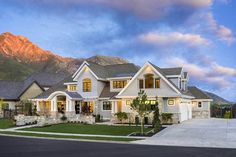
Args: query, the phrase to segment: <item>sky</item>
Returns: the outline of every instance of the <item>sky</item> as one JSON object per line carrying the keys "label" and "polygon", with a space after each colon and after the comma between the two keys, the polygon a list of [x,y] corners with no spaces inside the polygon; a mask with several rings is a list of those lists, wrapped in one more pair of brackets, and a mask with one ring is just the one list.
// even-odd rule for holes
{"label": "sky", "polygon": [[89,57],[95,55],[105,55],[122,57],[138,65],[142,66],[146,61],[150,61],[160,67],[170,67],[183,66],[184,70],[189,72],[190,80],[190,85],[195,85],[202,89],[215,93],[231,101],[236,102],[236,19],[236,1],[232,0],[111,0],[6,0],[0,0],[0,33],[9,32],[27,37],[31,41],[44,49],[49,50],[59,55],[69,57]]}

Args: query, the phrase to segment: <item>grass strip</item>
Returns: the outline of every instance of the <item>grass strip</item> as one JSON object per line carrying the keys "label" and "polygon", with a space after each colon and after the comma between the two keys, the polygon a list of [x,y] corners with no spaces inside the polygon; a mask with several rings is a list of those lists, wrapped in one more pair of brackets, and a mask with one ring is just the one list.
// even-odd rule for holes
{"label": "grass strip", "polygon": [[37,137],[53,138],[64,139],[75,139],[90,140],[107,141],[112,141],[123,142],[127,142],[139,140],[141,139],[131,138],[119,138],[113,137],[115,138],[111,137],[96,137],[80,136],[74,136],[58,135],[52,135],[44,134],[28,133],[15,132],[7,131],[0,131],[0,136],[1,134],[8,135],[18,135],[22,136]]}

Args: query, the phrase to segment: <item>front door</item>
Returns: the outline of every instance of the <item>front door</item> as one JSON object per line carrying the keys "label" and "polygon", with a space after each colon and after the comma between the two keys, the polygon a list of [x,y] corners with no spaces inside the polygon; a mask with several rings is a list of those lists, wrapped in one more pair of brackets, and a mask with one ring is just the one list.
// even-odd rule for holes
{"label": "front door", "polygon": [[81,110],[80,109],[80,102],[79,101],[75,101],[75,110],[76,114],[80,114]]}
{"label": "front door", "polygon": [[122,102],[121,101],[117,101],[117,112],[122,112]]}
{"label": "front door", "polygon": [[84,113],[93,113],[93,102],[83,102],[82,111]]}

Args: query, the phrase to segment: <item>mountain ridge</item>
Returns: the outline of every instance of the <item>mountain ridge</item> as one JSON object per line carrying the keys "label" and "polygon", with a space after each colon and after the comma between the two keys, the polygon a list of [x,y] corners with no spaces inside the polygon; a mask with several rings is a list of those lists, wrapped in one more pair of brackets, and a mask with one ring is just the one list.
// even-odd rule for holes
{"label": "mountain ridge", "polygon": [[4,33],[0,34],[0,80],[20,80],[24,79],[31,74],[35,72],[43,72],[60,73],[64,73],[65,75],[73,73],[84,60],[95,62],[102,65],[117,64],[128,63],[128,61],[124,59],[119,57],[115,57],[98,55],[87,58],[80,58],[64,57],[57,55],[50,51],[41,48],[35,44],[31,42],[28,38],[19,35],[15,35],[9,32]]}

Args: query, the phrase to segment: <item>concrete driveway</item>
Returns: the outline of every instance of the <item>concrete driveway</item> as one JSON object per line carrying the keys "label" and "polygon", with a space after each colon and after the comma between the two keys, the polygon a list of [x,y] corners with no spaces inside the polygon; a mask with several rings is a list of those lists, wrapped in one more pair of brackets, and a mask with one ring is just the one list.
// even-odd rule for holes
{"label": "concrete driveway", "polygon": [[163,145],[184,146],[207,147],[231,148],[236,148],[236,119],[232,119],[228,120],[224,119],[192,119],[194,120],[189,120],[182,123],[170,126],[154,136],[141,141],[135,141],[135,143],[143,144],[158,145]]}

